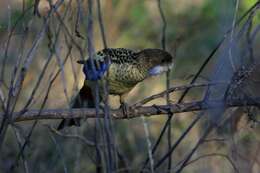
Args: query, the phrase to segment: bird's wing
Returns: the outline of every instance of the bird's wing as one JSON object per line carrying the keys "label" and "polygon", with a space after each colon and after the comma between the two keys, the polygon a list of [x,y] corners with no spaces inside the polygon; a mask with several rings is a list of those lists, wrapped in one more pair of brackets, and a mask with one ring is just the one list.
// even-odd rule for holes
{"label": "bird's wing", "polygon": [[113,63],[119,64],[128,63],[132,63],[136,61],[137,55],[136,57],[137,53],[134,51],[129,49],[121,48],[107,48],[97,52],[97,58],[102,57],[108,56],[110,59],[112,64]]}
{"label": "bird's wing", "polygon": [[[137,59],[137,55],[138,53],[132,50],[123,48],[107,48],[97,52],[93,57],[94,64],[96,67],[95,71],[94,69],[93,71],[91,63],[88,58],[86,61],[78,61],[78,63],[84,64],[83,71],[85,74],[87,80],[96,80],[101,79],[107,70],[108,70],[109,66],[113,64],[113,69],[116,71],[122,71],[122,73],[129,73],[129,69],[131,68],[131,72],[135,70],[138,63]],[[130,81],[132,79],[128,77],[127,77],[123,77],[125,78],[129,78]],[[119,79],[123,76],[119,77],[116,77]],[[127,74],[130,75],[131,77],[131,74]]]}

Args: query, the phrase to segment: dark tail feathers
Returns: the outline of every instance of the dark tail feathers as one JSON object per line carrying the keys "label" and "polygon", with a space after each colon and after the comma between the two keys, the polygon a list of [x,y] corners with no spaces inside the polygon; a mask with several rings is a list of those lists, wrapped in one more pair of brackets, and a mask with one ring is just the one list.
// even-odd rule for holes
{"label": "dark tail feathers", "polygon": [[[94,99],[92,93],[91,88],[84,83],[83,87],[81,89],[78,94],[75,98],[72,104],[71,108],[94,108]],[[61,130],[65,127],[70,126],[80,126],[80,118],[74,118],[72,119],[63,119],[57,128],[57,130]]]}

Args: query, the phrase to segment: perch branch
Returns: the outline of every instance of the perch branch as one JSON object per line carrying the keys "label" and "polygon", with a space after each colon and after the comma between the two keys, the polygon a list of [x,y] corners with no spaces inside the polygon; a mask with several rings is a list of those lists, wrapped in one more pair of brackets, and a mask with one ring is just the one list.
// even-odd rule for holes
{"label": "perch branch", "polygon": [[[175,113],[179,113],[197,111],[201,111],[209,109],[214,109],[223,107],[228,108],[228,107],[251,106],[259,106],[260,98],[256,98],[252,99],[244,100],[239,99],[235,100],[231,100],[225,103],[223,100],[214,100],[206,102],[204,101],[195,101],[183,103],[179,103],[167,105],[158,105],[138,107],[130,107],[128,116],[124,116],[122,109],[111,110],[111,115],[113,119],[123,119],[140,117],[141,115],[145,116],[149,116],[167,114],[168,112]],[[40,110],[29,110],[22,114],[18,112],[13,113],[13,122],[25,121],[32,120],[55,119],[70,118],[95,118],[96,114],[95,109],[91,108],[82,108],[80,109],[49,109],[41,110],[40,114],[39,113]],[[100,110],[99,114],[99,118],[104,118],[104,111]],[[4,114],[0,114],[0,118],[4,118]]]}

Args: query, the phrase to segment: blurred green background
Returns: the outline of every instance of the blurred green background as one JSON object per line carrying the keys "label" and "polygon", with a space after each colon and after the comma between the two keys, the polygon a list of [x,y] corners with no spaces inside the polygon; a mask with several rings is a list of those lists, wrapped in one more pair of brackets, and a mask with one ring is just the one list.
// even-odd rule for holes
{"label": "blurred green background", "polygon": [[[234,16],[239,17],[257,1],[253,0],[245,0],[239,1],[239,8],[236,12],[236,0],[162,0],[161,4],[167,21],[166,38],[166,50],[173,54],[177,43],[177,50],[175,68],[171,71],[170,80],[171,86],[187,84],[213,49],[222,38],[226,31],[231,28]],[[19,111],[27,101],[51,52],[50,46],[57,39],[55,47],[58,51],[53,56],[40,85],[29,108],[40,108],[45,96],[46,89],[55,73],[68,52],[68,46],[73,46],[67,62],[52,87],[48,99],[44,108],[69,108],[69,103],[82,85],[84,77],[81,71],[81,66],[75,62],[80,59],[80,54],[72,39],[80,46],[85,57],[87,53],[86,41],[87,11],[87,1],[81,1],[82,6],[79,8],[76,1],[65,0],[58,9],[61,16],[66,15],[63,21],[67,28],[62,27],[58,37],[55,33],[60,24],[57,15],[52,14],[49,23],[49,29],[40,43],[25,79],[15,110]],[[24,137],[28,135],[33,123],[29,122],[16,123],[15,127],[9,128],[6,137],[0,156],[0,173],[9,172],[58,172],[95,172],[95,165],[90,159],[95,152],[94,148],[87,146],[79,140],[60,136],[53,133],[47,128],[46,123],[55,127],[59,121],[47,121],[40,121],[34,130],[24,153],[25,163],[20,159],[17,165],[13,165],[19,152],[19,141],[24,142]],[[162,23],[156,0],[102,0],[101,7],[108,47],[123,47],[137,50],[145,48],[161,48],[161,35]],[[231,160],[240,172],[260,172],[260,160],[259,153],[260,146],[259,125],[253,129],[245,116],[236,125],[236,129],[234,133],[227,132],[219,134],[214,133],[209,137],[221,139],[203,143],[199,148],[193,158],[204,154],[219,153],[226,155],[216,155],[204,158],[186,167],[183,171],[189,173],[200,172],[225,173],[234,172],[234,168],[227,158]],[[0,0],[0,38],[1,52],[0,57],[1,63],[6,55],[7,63],[4,76],[5,83],[9,84],[13,68],[19,56],[25,57],[43,26],[44,19],[48,14],[50,8],[47,0],[40,0],[38,8],[40,17],[33,15],[33,7],[34,1],[12,0]],[[113,127],[115,134],[115,142],[118,149],[124,156],[128,163],[131,172],[138,172],[147,156],[147,142],[145,136],[144,125],[140,118],[130,120],[121,120],[113,121]],[[165,90],[165,75],[160,75],[146,80],[133,89],[126,100],[131,104],[135,103],[146,97],[159,92]],[[196,125],[173,154],[173,165],[177,164],[188,152],[192,148],[203,131],[204,123],[202,122]],[[172,144],[180,136],[190,123],[196,113],[184,113],[176,115],[172,121]],[[165,116],[155,116],[147,119],[152,145],[156,141],[167,117]],[[94,120],[88,120],[81,128],[66,129],[64,133],[81,135],[88,139],[93,141]],[[103,49],[103,45],[98,22],[96,1],[94,1],[93,8],[94,32],[94,44],[95,50]],[[204,81],[211,76],[218,55],[206,68],[199,81]],[[167,141],[165,137],[154,157],[156,162],[167,150]],[[202,89],[197,89],[187,96],[184,100],[199,100],[202,95]],[[258,34],[254,45],[256,58],[260,55],[259,49],[260,41]],[[11,37],[8,51],[5,55],[8,36],[13,26],[16,26]],[[260,16],[258,12],[253,21],[253,27],[259,26]],[[148,104],[165,104],[165,99],[161,98]],[[79,17],[79,26],[76,27],[77,12],[80,8],[83,15]],[[111,98],[110,104],[114,108],[119,107],[115,98]],[[176,93],[170,96],[173,103],[179,98],[180,93]],[[161,166],[157,172],[166,172],[167,162]],[[85,39],[77,37],[75,31],[75,27],[79,32]],[[20,21],[21,14],[30,8]],[[7,95],[7,89],[3,89],[4,94]]]}

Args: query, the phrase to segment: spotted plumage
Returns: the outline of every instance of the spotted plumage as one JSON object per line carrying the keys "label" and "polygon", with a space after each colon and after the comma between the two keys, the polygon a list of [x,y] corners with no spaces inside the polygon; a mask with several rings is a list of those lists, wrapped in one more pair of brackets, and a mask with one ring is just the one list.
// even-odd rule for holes
{"label": "spotted plumage", "polygon": [[[134,51],[129,49],[121,48],[108,48],[97,52],[93,57],[93,61],[95,66],[95,70],[92,69],[93,67],[90,60],[83,61],[79,62],[84,65],[83,71],[86,77],[84,85],[79,94],[75,99],[75,101],[72,107],[93,107],[94,100],[91,98],[95,98],[94,92],[95,90],[94,85],[95,87],[96,80],[98,80],[99,90],[100,100],[102,101],[104,93],[102,88],[105,78],[108,82],[109,86],[109,94],[119,95],[121,103],[124,101],[124,96],[135,87],[135,85],[142,81],[148,77],[159,74],[168,70],[172,66],[173,62],[173,57],[167,52],[163,50],[159,49],[146,49],[139,51]],[[64,128],[64,124],[70,125],[77,124],[79,122],[71,122],[67,123],[63,122],[58,129]],[[90,92],[92,93],[84,94],[83,93],[92,91]],[[86,102],[88,104],[83,104]]]}
{"label": "spotted plumage", "polygon": [[96,54],[102,57],[107,56],[110,58],[112,63],[120,64],[127,63],[136,63],[137,53],[132,50],[123,48],[107,48],[97,52]]}

